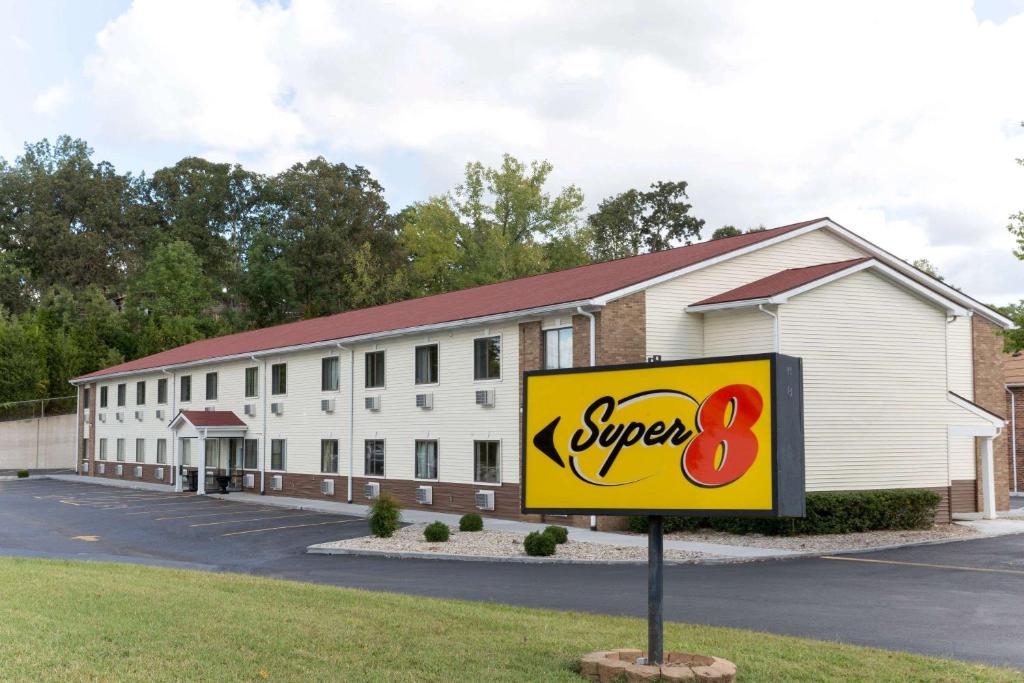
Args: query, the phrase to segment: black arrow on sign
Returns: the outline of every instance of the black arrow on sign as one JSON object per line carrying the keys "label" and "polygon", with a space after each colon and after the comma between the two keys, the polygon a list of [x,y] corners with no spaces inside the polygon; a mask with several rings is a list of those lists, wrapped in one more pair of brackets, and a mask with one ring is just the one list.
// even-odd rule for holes
{"label": "black arrow on sign", "polygon": [[565,467],[564,461],[557,451],[554,442],[554,432],[560,420],[560,416],[555,418],[552,422],[541,430],[534,436],[533,441],[534,446],[558,465],[563,468]]}

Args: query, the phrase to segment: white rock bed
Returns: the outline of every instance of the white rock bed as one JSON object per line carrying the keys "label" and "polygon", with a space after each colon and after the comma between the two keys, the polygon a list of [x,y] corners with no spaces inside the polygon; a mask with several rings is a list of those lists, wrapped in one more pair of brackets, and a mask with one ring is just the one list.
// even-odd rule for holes
{"label": "white rock bed", "polygon": [[[459,532],[453,528],[448,542],[428,543],[423,536],[424,524],[415,524],[398,530],[391,538],[363,537],[320,544],[323,548],[396,552],[416,552],[434,554],[492,557],[527,557],[523,547],[525,534],[505,531],[484,530],[479,532]],[[570,540],[558,546],[553,558],[596,561],[647,561],[647,546],[622,546],[598,544]],[[715,557],[711,554],[665,549],[665,559],[677,562],[695,561]]]}
{"label": "white rock bed", "polygon": [[728,545],[787,550],[802,552],[836,552],[930,541],[967,539],[979,533],[974,529],[956,524],[941,524],[927,530],[893,531],[875,531],[846,534],[808,535],[784,537],[753,535],[740,535],[708,530],[685,532],[675,532],[665,535],[665,540],[722,544]]}

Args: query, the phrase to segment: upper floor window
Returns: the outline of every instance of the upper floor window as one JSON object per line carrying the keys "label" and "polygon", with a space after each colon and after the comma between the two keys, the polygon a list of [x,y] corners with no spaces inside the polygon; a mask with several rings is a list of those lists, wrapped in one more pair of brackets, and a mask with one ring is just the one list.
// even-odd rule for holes
{"label": "upper floor window", "polygon": [[91,393],[89,387],[83,387],[83,396],[82,400],[83,404],[83,408],[90,409],[90,405]]}
{"label": "upper floor window", "polygon": [[370,388],[380,388],[385,386],[385,359],[384,350],[368,352],[365,355],[365,387]]}
{"label": "upper floor window", "polygon": [[573,366],[573,331],[571,327],[546,330],[544,334],[544,369],[569,368]]}
{"label": "upper floor window", "polygon": [[339,357],[335,356],[322,358],[321,377],[321,384],[322,391],[335,391],[339,389]]}
{"label": "upper floor window", "polygon": [[158,379],[157,388],[157,404],[167,404],[167,378],[162,378]]}
{"label": "upper floor window", "polygon": [[271,374],[272,394],[278,395],[287,393],[287,364],[282,363],[271,365]]}
{"label": "upper floor window", "polygon": [[122,383],[117,385],[117,406],[122,407],[126,405],[126,384]]}
{"label": "upper floor window", "polygon": [[216,400],[218,396],[218,372],[210,372],[205,375],[206,387],[206,401]]}
{"label": "upper floor window", "polygon": [[136,404],[141,406],[146,404],[146,385],[145,381],[141,381],[136,383]]}
{"label": "upper floor window", "polygon": [[415,347],[415,384],[434,384],[438,382],[438,344],[429,344]]}
{"label": "upper floor window", "polygon": [[187,375],[180,378],[180,400],[183,402],[187,402],[191,400],[191,376]]}
{"label": "upper floor window", "polygon": [[498,335],[491,337],[479,338],[474,340],[474,379],[478,380],[487,379],[499,379],[501,375],[501,339]]}
{"label": "upper floor window", "polygon": [[104,408],[108,407],[108,387],[103,385],[100,389],[100,407]]}
{"label": "upper floor window", "polygon": [[258,388],[258,382],[259,368],[254,366],[245,369],[245,381],[244,394],[246,398],[256,397],[259,395]]}

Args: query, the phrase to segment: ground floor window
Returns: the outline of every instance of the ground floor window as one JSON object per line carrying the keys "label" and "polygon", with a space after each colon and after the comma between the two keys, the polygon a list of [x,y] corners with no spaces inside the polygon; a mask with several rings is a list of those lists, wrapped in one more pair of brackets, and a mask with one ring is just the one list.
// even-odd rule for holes
{"label": "ground floor window", "polygon": [[191,453],[192,451],[192,440],[188,438],[181,438],[180,442],[181,466],[192,466],[192,461]]}
{"label": "ground floor window", "polygon": [[145,439],[136,439],[135,454],[135,460],[137,463],[141,463],[145,462]]}
{"label": "ground floor window", "polygon": [[244,452],[243,467],[246,469],[258,469],[258,440],[254,439],[245,439],[244,444]]}
{"label": "ground floor window", "polygon": [[474,481],[481,483],[500,483],[499,470],[499,441],[474,441]]}
{"label": "ground floor window", "polygon": [[282,439],[273,439],[271,442],[271,462],[270,469],[282,471],[286,469],[286,440]]}
{"label": "ground floor window", "polygon": [[107,439],[102,437],[99,441],[99,460],[106,460],[108,456],[107,445]]}
{"label": "ground floor window", "polygon": [[384,476],[385,472],[385,444],[384,440],[365,440],[365,463],[364,472],[365,476]]}
{"label": "ground floor window", "polygon": [[415,477],[418,479],[436,479],[438,476],[438,445],[436,440],[417,440],[415,443]]}
{"label": "ground floor window", "polygon": [[321,441],[321,473],[338,473],[339,445],[337,440],[330,439]]}
{"label": "ground floor window", "polygon": [[83,438],[81,445],[81,460],[88,460],[89,446],[89,442],[88,438]]}
{"label": "ground floor window", "polygon": [[119,462],[125,462],[125,439],[119,437],[116,441],[116,460]]}
{"label": "ground floor window", "polygon": [[161,438],[156,440],[156,464],[166,464],[167,460],[167,439]]}

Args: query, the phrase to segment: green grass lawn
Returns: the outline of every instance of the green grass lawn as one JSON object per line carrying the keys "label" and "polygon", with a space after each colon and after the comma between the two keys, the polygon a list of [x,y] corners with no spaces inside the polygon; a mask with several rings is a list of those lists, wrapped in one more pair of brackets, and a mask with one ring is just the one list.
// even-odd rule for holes
{"label": "green grass lawn", "polygon": [[[575,657],[604,647],[641,646],[646,636],[645,621],[368,592],[236,575],[149,568],[130,565],[0,558],[0,680],[128,680],[463,681],[579,681],[573,670]],[[722,628],[669,624],[666,628],[666,648],[720,656],[738,663],[741,681],[1021,681],[1021,672],[920,656]]]}

